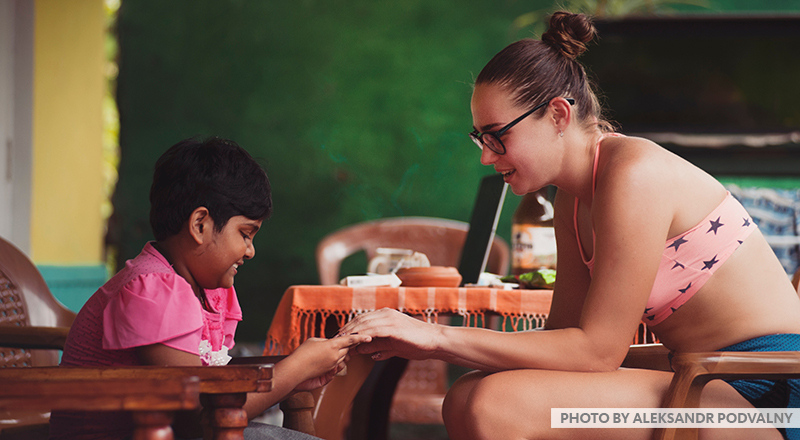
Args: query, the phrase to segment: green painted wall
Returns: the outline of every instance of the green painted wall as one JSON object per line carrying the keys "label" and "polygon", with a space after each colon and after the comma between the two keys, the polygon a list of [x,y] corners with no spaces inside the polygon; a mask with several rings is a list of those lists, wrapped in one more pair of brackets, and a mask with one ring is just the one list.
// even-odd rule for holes
{"label": "green painted wall", "polygon": [[[240,340],[262,340],[281,294],[291,284],[318,283],[314,260],[314,247],[325,234],[354,222],[412,214],[468,221],[480,177],[493,171],[479,163],[479,152],[465,135],[472,129],[469,108],[472,80],[491,56],[511,41],[530,35],[531,30],[513,31],[510,23],[522,13],[549,8],[552,1],[408,0],[397,1],[359,0],[238,1],[202,0],[197,1],[123,0],[118,23],[121,56],[118,83],[121,159],[109,239],[119,248],[119,263],[135,256],[151,235],[147,219],[149,187],[153,163],[166,148],[185,137],[215,134],[236,140],[264,163],[274,187],[275,213],[256,238],[257,256],[240,270],[236,284],[246,317],[239,330]],[[520,198],[510,194],[497,231],[508,240],[511,215]],[[366,262],[363,257],[348,262],[346,273],[363,272]]]}
{"label": "green painted wall", "polygon": [[[291,284],[318,283],[314,260],[315,245],[327,233],[355,222],[393,216],[423,215],[468,221],[480,177],[494,171],[479,164],[479,151],[465,134],[472,130],[469,103],[473,78],[495,52],[514,39],[509,26],[515,16],[548,2],[515,2],[447,1],[409,0],[390,2],[374,0],[271,2],[212,1],[174,2],[125,0],[119,12],[119,33],[121,57],[118,85],[121,161],[112,230],[119,245],[120,262],[135,256],[151,235],[147,219],[148,193],[153,163],[167,147],[188,136],[216,134],[236,140],[264,163],[274,187],[275,213],[256,238],[257,256],[240,270],[236,284],[246,316],[239,333],[248,340],[262,339],[281,294]],[[510,196],[500,232],[508,239],[511,213],[518,200]],[[348,271],[363,272],[366,260],[350,262]]]}

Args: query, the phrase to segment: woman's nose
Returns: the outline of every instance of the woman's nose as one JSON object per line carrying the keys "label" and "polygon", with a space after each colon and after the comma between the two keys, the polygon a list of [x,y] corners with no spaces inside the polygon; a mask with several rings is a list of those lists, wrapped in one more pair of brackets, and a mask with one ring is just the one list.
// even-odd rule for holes
{"label": "woman's nose", "polygon": [[481,151],[481,155],[480,160],[482,165],[490,165],[495,162],[498,156],[497,153],[493,152],[490,148],[484,147]]}

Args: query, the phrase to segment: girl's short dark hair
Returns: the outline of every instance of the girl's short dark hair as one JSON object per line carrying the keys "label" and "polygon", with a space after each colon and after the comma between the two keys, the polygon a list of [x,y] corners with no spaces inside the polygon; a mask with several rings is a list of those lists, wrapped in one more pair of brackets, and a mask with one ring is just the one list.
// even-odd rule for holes
{"label": "girl's short dark hair", "polygon": [[216,137],[206,139],[192,138],[184,140],[172,146],[156,162],[150,193],[150,223],[156,240],[163,240],[178,233],[197,207],[206,207],[214,221],[216,231],[220,232],[231,217],[241,215],[253,220],[267,219],[272,213],[271,189],[267,174],[250,154],[233,141]]}

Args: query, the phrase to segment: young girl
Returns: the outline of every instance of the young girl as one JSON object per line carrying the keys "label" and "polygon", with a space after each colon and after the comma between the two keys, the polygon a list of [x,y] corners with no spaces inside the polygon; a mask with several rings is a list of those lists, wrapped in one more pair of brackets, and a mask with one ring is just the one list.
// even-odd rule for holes
{"label": "young girl", "polygon": [[[441,359],[480,370],[461,377],[449,391],[442,411],[450,439],[505,439],[572,438],[649,439],[652,429],[550,429],[550,408],[659,408],[673,374],[641,369],[620,369],[640,320],[646,323],[667,347],[676,352],[718,351],[800,351],[800,301],[779,261],[743,207],[710,175],[648,140],[615,134],[601,116],[600,107],[576,58],[596,35],[588,17],[559,11],[550,18],[550,28],[539,40],[521,40],[499,52],[478,75],[471,100],[474,130],[470,136],[481,149],[481,162],[501,173],[516,195],[533,192],[547,185],[556,185],[555,223],[558,252],[558,271],[549,318],[544,331],[511,333],[428,324],[389,309],[359,316],[341,330],[372,335],[373,341],[356,349],[380,360],[392,356]],[[729,383],[717,380],[707,385],[700,400],[703,407],[800,407],[800,381],[737,381]],[[798,438],[797,428],[782,433],[772,429],[701,429],[701,438],[754,439]]]}
{"label": "young girl", "polygon": [[[233,283],[240,266],[255,255],[253,239],[272,210],[270,186],[266,173],[248,153],[232,141],[212,137],[206,140],[188,139],[173,146],[157,161],[150,196],[150,222],[156,240],[146,244],[142,252],[104,285],[86,302],[71,327],[61,362],[62,366],[143,365],[225,365],[230,358],[226,353],[233,347],[236,327],[242,316]],[[370,339],[364,336],[352,335],[328,340],[313,338],[275,366],[276,381],[272,392],[249,394],[245,407],[250,420],[295,390],[309,390],[324,385],[341,369],[351,346]],[[121,439],[130,435],[133,426],[126,413],[58,412],[51,416],[51,439]],[[277,427],[252,423],[245,431],[245,438],[305,439],[309,436]],[[196,431],[197,426],[188,426],[188,431]]]}

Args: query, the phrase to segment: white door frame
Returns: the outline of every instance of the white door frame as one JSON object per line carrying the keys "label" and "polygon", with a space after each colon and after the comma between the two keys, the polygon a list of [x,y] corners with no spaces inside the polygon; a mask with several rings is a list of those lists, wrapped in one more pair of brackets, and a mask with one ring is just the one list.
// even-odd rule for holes
{"label": "white door frame", "polygon": [[12,242],[30,256],[30,221],[32,184],[33,49],[34,15],[34,2],[27,0],[0,0],[0,235]]}

